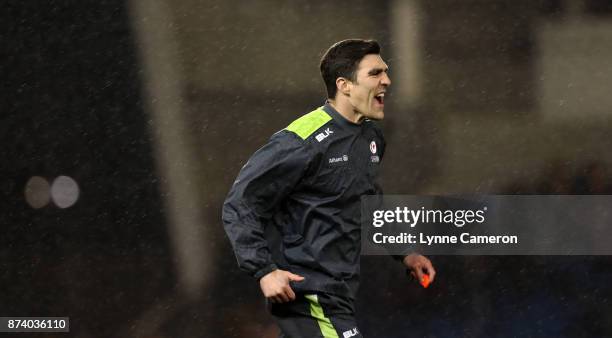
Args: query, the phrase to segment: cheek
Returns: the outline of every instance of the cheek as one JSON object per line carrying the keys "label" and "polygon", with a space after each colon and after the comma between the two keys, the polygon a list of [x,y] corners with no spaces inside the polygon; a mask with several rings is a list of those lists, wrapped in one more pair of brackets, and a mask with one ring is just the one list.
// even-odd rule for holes
{"label": "cheek", "polygon": [[365,103],[369,103],[372,99],[372,98],[369,91],[365,89],[362,89],[358,91],[357,96],[359,101]]}

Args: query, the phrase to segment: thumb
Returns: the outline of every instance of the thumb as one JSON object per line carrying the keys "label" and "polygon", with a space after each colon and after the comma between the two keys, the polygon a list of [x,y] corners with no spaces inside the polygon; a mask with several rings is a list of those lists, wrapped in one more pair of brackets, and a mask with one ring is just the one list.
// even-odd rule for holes
{"label": "thumb", "polygon": [[300,281],[304,280],[304,277],[296,274],[290,273],[288,275],[290,281]]}
{"label": "thumb", "polygon": [[423,272],[421,268],[420,267],[413,270],[413,274],[416,278],[418,283],[420,283],[422,282],[424,273]]}

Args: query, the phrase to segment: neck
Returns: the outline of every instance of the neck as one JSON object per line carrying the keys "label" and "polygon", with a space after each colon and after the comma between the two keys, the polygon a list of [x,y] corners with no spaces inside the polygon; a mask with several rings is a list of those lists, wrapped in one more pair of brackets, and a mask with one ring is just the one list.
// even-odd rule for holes
{"label": "neck", "polygon": [[346,100],[327,99],[328,101],[333,108],[343,117],[350,122],[355,124],[359,124],[363,121],[365,117],[360,113],[354,109],[352,105]]}

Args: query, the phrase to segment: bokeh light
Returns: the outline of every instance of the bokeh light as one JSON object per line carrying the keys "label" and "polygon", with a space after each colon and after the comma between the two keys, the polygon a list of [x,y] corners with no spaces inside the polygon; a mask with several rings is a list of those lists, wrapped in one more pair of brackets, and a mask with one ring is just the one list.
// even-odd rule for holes
{"label": "bokeh light", "polygon": [[60,208],[66,208],[70,207],[75,204],[79,197],[79,188],[77,182],[73,179],[67,176],[58,176],[53,182],[51,189],[51,197],[54,203]]}
{"label": "bokeh light", "polygon": [[24,193],[26,201],[32,208],[37,209],[41,208],[45,206],[49,203],[50,197],[50,186],[48,182],[45,178],[38,176],[32,176],[27,182],[25,186]]}

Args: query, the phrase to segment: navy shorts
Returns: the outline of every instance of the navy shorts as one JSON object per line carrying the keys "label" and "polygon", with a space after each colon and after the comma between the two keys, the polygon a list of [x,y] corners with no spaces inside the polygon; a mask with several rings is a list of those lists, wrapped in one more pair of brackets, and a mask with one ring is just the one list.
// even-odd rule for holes
{"label": "navy shorts", "polygon": [[354,309],[352,301],[348,299],[329,294],[321,293],[311,294],[296,294],[296,300],[291,302],[278,304],[272,303],[268,303],[268,307],[281,332],[280,338],[363,338],[357,326],[354,314]]}

